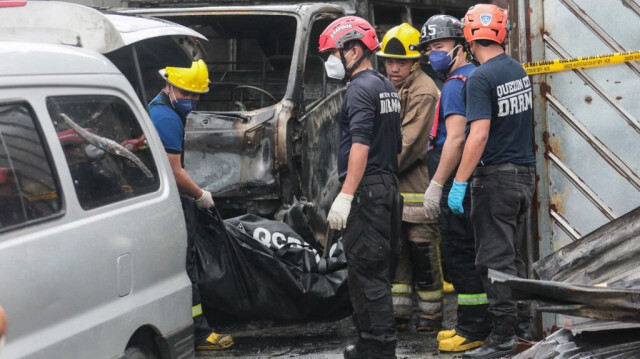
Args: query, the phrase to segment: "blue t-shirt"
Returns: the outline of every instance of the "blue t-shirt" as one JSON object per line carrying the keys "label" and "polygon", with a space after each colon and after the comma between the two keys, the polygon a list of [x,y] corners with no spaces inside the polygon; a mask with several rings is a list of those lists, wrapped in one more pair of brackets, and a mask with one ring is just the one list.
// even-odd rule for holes
{"label": "blue t-shirt", "polygon": [[152,100],[148,106],[152,122],[162,142],[166,152],[175,154],[179,154],[182,152],[185,134],[184,125],[181,118],[174,109],[161,102],[163,97],[167,95],[161,92]]}
{"label": "blue t-shirt", "polygon": [[466,118],[468,123],[480,119],[491,119],[489,137],[479,165],[489,165],[507,163],[526,165],[534,164],[535,160],[532,147],[533,126],[532,119],[532,93],[531,84],[528,76],[520,64],[510,57],[503,53],[487,61],[477,68],[469,77],[465,85]]}
{"label": "blue t-shirt", "polygon": [[339,177],[341,181],[346,177],[349,155],[352,143],[359,143],[369,146],[368,158],[364,175],[397,173],[398,166],[397,156],[402,150],[400,103],[396,90],[389,80],[376,71],[372,70],[365,70],[356,74],[348,85],[339,115],[340,133],[340,143],[338,151],[338,163]]}
{"label": "blue t-shirt", "polygon": [[[446,117],[455,114],[465,116],[466,112],[465,108],[465,104],[463,100],[463,91],[464,81],[458,78],[454,78],[447,81],[443,86],[440,97],[439,119],[437,132],[434,141],[434,148],[442,148],[445,142],[447,133],[446,126]],[[466,79],[475,70],[475,66],[472,64],[467,64],[456,69],[447,77],[449,78],[460,75],[464,76]]]}

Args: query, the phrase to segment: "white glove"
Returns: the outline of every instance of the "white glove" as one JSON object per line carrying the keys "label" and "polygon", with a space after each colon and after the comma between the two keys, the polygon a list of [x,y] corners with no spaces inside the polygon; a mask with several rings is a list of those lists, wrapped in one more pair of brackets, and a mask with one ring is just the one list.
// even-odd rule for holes
{"label": "white glove", "polygon": [[214,206],[214,201],[213,201],[211,193],[209,191],[203,190],[203,193],[201,197],[195,200],[197,208],[204,210],[207,210]]}
{"label": "white glove", "polygon": [[437,219],[440,212],[440,202],[442,194],[442,188],[444,187],[433,180],[431,180],[430,184],[426,191],[425,191],[423,204],[425,209],[426,217],[430,219]]}
{"label": "white glove", "polygon": [[349,195],[341,192],[337,196],[332,205],[327,218],[331,229],[339,230],[345,228],[347,223],[347,219],[350,212],[351,207],[351,203],[353,199],[353,195]]}

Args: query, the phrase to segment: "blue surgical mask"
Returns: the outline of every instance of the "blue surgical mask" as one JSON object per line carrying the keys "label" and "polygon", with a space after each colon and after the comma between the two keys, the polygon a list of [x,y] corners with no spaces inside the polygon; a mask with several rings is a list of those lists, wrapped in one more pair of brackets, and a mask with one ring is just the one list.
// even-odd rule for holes
{"label": "blue surgical mask", "polygon": [[190,99],[175,99],[175,100],[171,102],[174,108],[181,116],[186,117],[191,111],[195,110],[197,102],[196,100]]}
{"label": "blue surgical mask", "polygon": [[454,60],[451,58],[450,53],[456,50],[459,45],[457,45],[448,53],[444,51],[433,50],[429,54],[429,61],[433,70],[439,73],[444,73],[444,74],[448,73],[450,67]]}
{"label": "blue surgical mask", "polygon": [[171,91],[173,95],[174,99],[171,103],[173,107],[181,116],[186,118],[189,113],[195,109],[197,104],[197,100],[189,99],[177,99],[174,92],[173,87],[171,87]]}

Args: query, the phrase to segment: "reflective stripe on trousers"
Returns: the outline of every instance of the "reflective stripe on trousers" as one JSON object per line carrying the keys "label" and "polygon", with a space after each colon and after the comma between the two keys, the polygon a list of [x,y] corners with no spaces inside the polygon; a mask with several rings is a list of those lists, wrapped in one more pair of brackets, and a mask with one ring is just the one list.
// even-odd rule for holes
{"label": "reflective stripe on trousers", "polygon": [[433,291],[418,291],[418,294],[421,301],[441,301],[443,298],[443,291],[440,289]]}
{"label": "reflective stripe on trousers", "polygon": [[394,283],[393,285],[392,283],[392,287],[391,291],[393,295],[398,294],[409,294],[413,293],[413,291],[412,286],[408,284]]}
{"label": "reflective stripe on trousers", "polygon": [[196,317],[203,314],[202,307],[201,303],[192,307],[192,317]]}
{"label": "reflective stripe on trousers", "polygon": [[477,294],[458,294],[458,305],[480,305],[487,304],[489,303],[487,297],[486,293],[481,293]]}

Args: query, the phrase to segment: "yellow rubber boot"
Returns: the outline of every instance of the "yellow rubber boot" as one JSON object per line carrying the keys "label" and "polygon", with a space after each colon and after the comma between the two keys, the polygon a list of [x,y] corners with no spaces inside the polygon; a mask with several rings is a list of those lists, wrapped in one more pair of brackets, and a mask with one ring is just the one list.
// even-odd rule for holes
{"label": "yellow rubber boot", "polygon": [[233,337],[228,334],[220,334],[213,332],[205,339],[196,344],[196,350],[221,350],[226,349],[234,345]]}
{"label": "yellow rubber boot", "polygon": [[443,292],[446,293],[451,293],[455,291],[454,285],[448,282],[444,281],[443,282]]}
{"label": "yellow rubber boot", "polygon": [[442,330],[438,332],[437,336],[437,340],[438,342],[442,340],[451,338],[455,336],[456,335],[456,331],[455,329],[452,329],[448,330]]}
{"label": "yellow rubber boot", "polygon": [[483,341],[477,340],[478,341],[473,341],[459,335],[452,336],[453,337],[439,341],[438,350],[444,352],[460,352],[469,350],[474,348],[479,347],[483,344]]}

